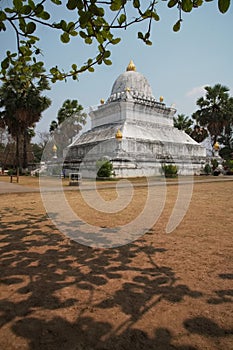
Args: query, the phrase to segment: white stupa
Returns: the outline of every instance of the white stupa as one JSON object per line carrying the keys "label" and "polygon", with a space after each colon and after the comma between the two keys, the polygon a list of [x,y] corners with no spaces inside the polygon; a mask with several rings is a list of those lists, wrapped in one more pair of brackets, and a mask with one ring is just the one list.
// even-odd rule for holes
{"label": "white stupa", "polygon": [[184,132],[174,127],[173,122],[173,117],[176,111],[174,108],[168,107],[164,104],[162,96],[158,102],[154,97],[150,86],[146,78],[136,70],[134,63],[131,60],[126,71],[117,78],[113,85],[110,96],[106,102],[102,100],[97,109],[91,112],[91,129],[84,133],[69,146],[65,162],[70,167],[78,170],[83,162],[94,164],[97,160],[106,157],[112,161],[116,176],[122,177],[152,176],[161,174],[161,169],[163,164],[177,164],[180,174],[187,175],[200,172],[202,167],[205,162],[206,152],[205,148],[200,145]]}

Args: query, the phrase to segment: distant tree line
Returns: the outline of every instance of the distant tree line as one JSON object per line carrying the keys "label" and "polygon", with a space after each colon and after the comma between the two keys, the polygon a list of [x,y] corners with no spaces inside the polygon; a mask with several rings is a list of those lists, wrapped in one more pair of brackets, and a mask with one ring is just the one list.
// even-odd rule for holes
{"label": "distant tree line", "polygon": [[212,87],[208,86],[205,87],[205,96],[198,99],[196,103],[199,108],[192,114],[191,118],[180,113],[177,117],[174,117],[174,126],[181,130],[183,130],[195,140],[199,143],[203,141],[209,136],[212,147],[218,142],[221,146],[220,155],[225,159],[233,158],[233,97],[229,95],[229,88],[220,84],[217,84]]}
{"label": "distant tree line", "polygon": [[58,112],[57,121],[52,122],[48,133],[41,134],[41,142],[34,144],[31,141],[35,134],[34,130],[37,122],[40,121],[43,112],[49,107],[51,103],[50,99],[43,95],[44,91],[50,89],[48,79],[40,75],[30,65],[26,75],[18,74],[13,68],[8,71],[7,78],[0,88],[0,166],[17,168],[24,170],[28,168],[28,163],[36,163],[40,162],[43,151],[48,141],[59,144],[59,155],[62,156],[62,150],[71,142],[73,137],[79,133],[86,121],[86,115],[83,111],[83,107],[79,104],[77,100],[66,100]]}

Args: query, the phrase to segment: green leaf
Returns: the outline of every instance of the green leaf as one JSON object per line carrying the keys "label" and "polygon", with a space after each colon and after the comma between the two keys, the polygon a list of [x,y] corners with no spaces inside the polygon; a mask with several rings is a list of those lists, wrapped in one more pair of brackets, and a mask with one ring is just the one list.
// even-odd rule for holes
{"label": "green leaf", "polygon": [[82,11],[80,15],[79,21],[81,28],[85,28],[85,27],[90,19],[92,15],[90,12],[84,12]]}
{"label": "green leaf", "polygon": [[97,16],[104,17],[105,13],[104,9],[100,7],[96,7],[96,9],[95,13]]}
{"label": "green leaf", "polygon": [[63,33],[60,37],[61,41],[64,43],[68,43],[70,40],[69,34],[65,32],[66,33]]}
{"label": "green leaf", "polygon": [[106,50],[104,53],[103,58],[105,58],[105,59],[109,57],[110,57],[111,53],[109,50]]}
{"label": "green leaf", "polygon": [[140,8],[140,1],[138,0],[133,0],[133,4],[134,8]]}
{"label": "green leaf", "polygon": [[34,10],[36,6],[34,2],[32,1],[34,0],[28,0],[28,5],[32,8],[30,9]]}
{"label": "green leaf", "polygon": [[6,27],[4,23],[2,22],[0,22],[0,31],[6,31]]}
{"label": "green leaf", "polygon": [[50,69],[50,73],[54,75],[55,73],[56,75],[57,69],[54,67],[53,67]]}
{"label": "green leaf", "polygon": [[10,59],[6,58],[1,62],[1,65],[2,69],[7,69],[9,66],[9,60]]}
{"label": "green leaf", "polygon": [[104,40],[103,36],[100,32],[99,34],[96,34],[96,38],[99,43],[102,44],[103,44]]}
{"label": "green leaf", "polygon": [[29,22],[26,27],[26,32],[27,34],[31,34],[36,30],[36,26],[34,22]]}
{"label": "green leaf", "polygon": [[70,10],[74,10],[76,8],[77,4],[76,0],[68,0],[67,5],[66,3],[66,7]]}
{"label": "green leaf", "polygon": [[78,34],[78,32],[76,31],[72,31],[68,33],[72,36],[77,36]]}
{"label": "green leaf", "polygon": [[192,11],[193,5],[192,0],[182,0],[182,2],[181,7],[184,12],[190,12]]}
{"label": "green leaf", "polygon": [[138,38],[144,40],[144,37],[142,32],[138,32]]}
{"label": "green leaf", "polygon": [[44,11],[40,14],[40,18],[45,19],[43,20],[48,20],[50,18],[50,14],[48,12]]}
{"label": "green leaf", "polygon": [[118,21],[119,25],[122,25],[126,20],[126,15],[125,14],[121,14],[119,18],[118,17]]}
{"label": "green leaf", "polygon": [[15,11],[13,9],[9,8],[5,8],[5,12],[8,13],[14,13]]}
{"label": "green leaf", "polygon": [[89,67],[88,70],[90,72],[94,72],[94,68],[93,67]]}
{"label": "green leaf", "polygon": [[90,45],[91,43],[92,45],[93,40],[92,42],[92,38],[88,37],[85,38],[85,43]]}
{"label": "green leaf", "polygon": [[7,17],[4,11],[0,11],[0,21],[2,21],[6,20]]}
{"label": "green leaf", "polygon": [[228,10],[230,6],[230,0],[218,0],[218,7],[220,12],[222,13],[226,13]]}
{"label": "green leaf", "polygon": [[159,21],[160,19],[159,15],[155,12],[152,12],[152,17],[155,21]]}
{"label": "green leaf", "polygon": [[75,72],[77,69],[77,65],[76,64],[72,64],[72,68]]}
{"label": "green leaf", "polygon": [[60,0],[52,0],[50,1],[57,5],[61,5],[62,3],[62,1]]}
{"label": "green leaf", "polygon": [[152,42],[149,40],[147,40],[145,41],[146,45],[151,46],[152,46]]}
{"label": "green leaf", "polygon": [[193,3],[193,7],[197,8],[198,7],[202,5],[203,4],[203,0],[194,0]]}
{"label": "green leaf", "polygon": [[111,11],[117,11],[121,9],[122,5],[122,1],[120,0],[112,0],[111,5],[110,7]]}
{"label": "green leaf", "polygon": [[147,10],[143,13],[142,17],[144,18],[148,18],[152,17],[152,11],[148,10]]}
{"label": "green leaf", "polygon": [[13,0],[13,4],[15,8],[15,9],[20,10],[22,8],[23,4],[22,0]]}
{"label": "green leaf", "polygon": [[100,54],[99,55],[98,54],[96,58],[97,62],[98,65],[102,64],[103,58],[102,60],[102,55]]}
{"label": "green leaf", "polygon": [[105,38],[110,42],[113,38],[113,34],[108,30],[103,30],[102,33],[104,38]]}
{"label": "green leaf", "polygon": [[116,38],[111,40],[111,44],[115,45],[119,43],[121,40],[121,38]]}
{"label": "green leaf", "polygon": [[39,6],[38,4],[34,10],[34,13],[38,16],[39,15],[43,12],[44,8],[43,5],[39,4]]}
{"label": "green leaf", "polygon": [[181,20],[178,20],[173,27],[173,31],[176,32],[178,32],[180,29],[181,24]]}
{"label": "green leaf", "polygon": [[77,6],[78,10],[82,10],[84,6],[83,3],[83,1],[81,0],[77,0]]}
{"label": "green leaf", "polygon": [[25,15],[29,15],[30,14],[32,10],[30,6],[26,5],[24,5],[21,10],[21,13]]}
{"label": "green leaf", "polygon": [[28,35],[28,38],[30,38],[30,43],[34,45],[36,42],[37,41],[39,41],[39,38],[33,35]]}
{"label": "green leaf", "polygon": [[178,2],[178,0],[170,0],[167,5],[170,9],[171,8],[175,6]]}
{"label": "green leaf", "polygon": [[101,54],[104,50],[101,44],[100,46],[99,44],[98,49],[100,53],[101,51]]}
{"label": "green leaf", "polygon": [[107,65],[112,65],[112,61],[108,59],[104,59],[104,63]]}
{"label": "green leaf", "polygon": [[26,33],[26,24],[25,20],[21,17],[19,21],[19,26],[21,30],[25,33]]}
{"label": "green leaf", "polygon": [[94,4],[91,4],[89,8],[89,11],[93,14],[97,16],[103,17],[105,12],[104,13],[104,9],[102,7],[98,7]]}
{"label": "green leaf", "polygon": [[67,25],[67,32],[68,32],[72,31],[75,27],[75,23],[73,22],[69,22]]}
{"label": "green leaf", "polygon": [[63,20],[61,20],[60,24],[63,31],[66,31],[67,29],[67,23]]}
{"label": "green leaf", "polygon": [[84,31],[80,31],[79,34],[81,38],[86,39],[87,35]]}

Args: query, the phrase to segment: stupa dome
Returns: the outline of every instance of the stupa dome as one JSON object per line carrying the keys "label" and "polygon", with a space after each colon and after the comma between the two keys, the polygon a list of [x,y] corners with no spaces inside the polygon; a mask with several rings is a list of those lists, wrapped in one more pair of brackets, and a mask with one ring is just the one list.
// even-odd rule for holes
{"label": "stupa dome", "polygon": [[120,93],[127,91],[129,91],[146,97],[144,98],[149,98],[153,97],[152,91],[150,86],[146,78],[140,73],[136,71],[136,67],[132,61],[131,60],[126,70],[126,72],[122,73],[116,80],[113,85],[111,93],[111,96]]}

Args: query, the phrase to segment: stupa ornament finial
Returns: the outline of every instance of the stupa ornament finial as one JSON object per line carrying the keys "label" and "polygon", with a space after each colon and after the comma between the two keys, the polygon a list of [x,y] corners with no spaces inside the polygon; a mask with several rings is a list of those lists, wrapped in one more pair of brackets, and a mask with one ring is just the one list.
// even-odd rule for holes
{"label": "stupa ornament finial", "polygon": [[115,138],[119,140],[121,140],[123,136],[121,131],[122,130],[118,129],[115,135]]}
{"label": "stupa ornament finial", "polygon": [[131,59],[127,67],[126,71],[136,71],[136,67],[133,61]]}

